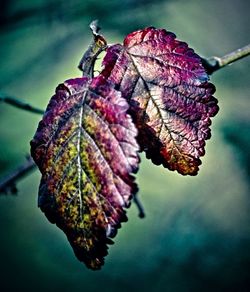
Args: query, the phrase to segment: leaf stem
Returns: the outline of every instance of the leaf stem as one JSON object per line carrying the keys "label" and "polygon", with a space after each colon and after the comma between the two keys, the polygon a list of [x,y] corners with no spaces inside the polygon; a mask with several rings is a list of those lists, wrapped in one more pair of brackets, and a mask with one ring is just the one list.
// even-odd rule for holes
{"label": "leaf stem", "polygon": [[32,113],[39,114],[43,114],[44,112],[44,111],[38,108],[32,106],[27,103],[21,101],[13,97],[6,95],[2,93],[0,93],[0,102],[3,102],[7,104],[11,105],[15,107]]}
{"label": "leaf stem", "polygon": [[4,177],[0,180],[0,194],[2,193],[9,194],[7,193],[15,194],[17,193],[16,184],[16,182],[23,178],[36,168],[36,166],[32,158],[29,156],[26,162],[13,171],[9,174]]}
{"label": "leaf stem", "polygon": [[220,69],[221,69],[230,64],[241,59],[250,55],[250,44],[247,45],[232,52],[225,55],[226,56],[220,57],[212,57],[208,59],[204,59],[203,57],[202,61],[204,66],[207,71],[207,73],[211,75],[212,74]]}

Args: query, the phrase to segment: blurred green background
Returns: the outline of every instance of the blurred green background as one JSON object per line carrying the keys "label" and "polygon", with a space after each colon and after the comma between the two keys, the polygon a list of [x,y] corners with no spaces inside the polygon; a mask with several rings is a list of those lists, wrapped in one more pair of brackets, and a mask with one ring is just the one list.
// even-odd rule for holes
{"label": "blurred green background", "polygon": [[[250,291],[250,198],[250,107],[249,86],[250,58],[246,58],[215,73],[211,79],[217,88],[216,96],[219,100],[220,112],[213,120],[211,140],[207,142],[206,152],[198,177],[185,177],[153,165],[143,157],[137,179],[140,189],[139,194],[146,211],[146,219],[138,219],[135,205],[128,210],[129,222],[123,225],[118,234],[101,271],[93,272],[86,269],[75,257],[63,233],[53,225],[49,223],[37,207],[37,194],[40,175],[37,170],[18,183],[18,196],[0,196],[0,220],[1,224],[0,247],[0,291],[149,291]],[[187,0],[108,0],[104,1],[90,0],[32,0],[2,0],[0,10],[0,90],[44,109],[57,84],[68,78],[81,76],[76,67],[91,38],[88,26],[91,20],[98,19],[108,43],[121,42],[126,34],[134,30],[148,26],[165,28],[176,33],[178,38],[184,40],[202,56],[221,56],[248,43],[250,32],[249,1],[212,0],[208,1]],[[24,162],[29,150],[29,142],[35,131],[40,117],[0,103],[0,177]]]}

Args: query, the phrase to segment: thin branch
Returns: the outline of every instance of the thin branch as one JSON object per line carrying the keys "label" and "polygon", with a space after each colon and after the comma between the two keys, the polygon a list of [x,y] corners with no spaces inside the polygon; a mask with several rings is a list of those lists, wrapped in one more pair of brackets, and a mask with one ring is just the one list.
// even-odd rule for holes
{"label": "thin branch", "polygon": [[79,63],[78,68],[83,72],[83,76],[88,76],[92,78],[94,77],[94,65],[96,61],[99,54],[106,49],[107,45],[107,43],[105,39],[102,35],[98,33],[100,31],[100,27],[98,26],[98,22],[97,20],[90,22],[90,28],[92,32],[93,38],[93,40],[84,54]]}
{"label": "thin branch", "polygon": [[135,195],[133,200],[137,207],[139,212],[138,215],[140,218],[144,218],[145,216],[144,208],[143,208],[142,204],[138,198],[137,195]]}
{"label": "thin branch", "polygon": [[43,114],[44,112],[44,111],[38,108],[32,106],[27,103],[21,101],[13,97],[6,95],[2,93],[0,93],[0,102],[5,102],[5,103],[13,106],[20,109],[37,114]]}
{"label": "thin branch", "polygon": [[7,193],[15,194],[17,193],[16,182],[23,178],[36,168],[36,166],[32,158],[30,157],[28,157],[27,161],[9,174],[2,178],[0,182],[0,194],[2,193],[9,194]]}
{"label": "thin branch", "polygon": [[247,45],[228,54],[222,57],[212,57],[208,59],[202,59],[203,64],[207,71],[210,75],[214,73],[216,71],[232,63],[250,55],[250,44]]}
{"label": "thin branch", "polygon": [[[85,76],[93,77],[94,71],[94,64],[99,54],[107,48],[107,43],[103,36],[98,33],[100,29],[98,26],[97,21],[95,21],[90,24],[90,28],[92,32],[94,39],[85,53],[82,58],[78,67],[82,71]],[[224,67],[238,60],[250,55],[250,44],[246,46],[230,53],[222,57],[212,57],[208,59],[203,58],[202,62],[209,75]],[[33,170],[36,166],[31,157],[29,157],[25,164],[24,164],[5,177],[0,181],[0,192],[7,193],[9,191],[12,193],[16,193],[17,190],[15,185],[17,181],[21,179]],[[34,113],[38,114],[42,114],[45,112],[42,110],[34,107],[26,103],[22,102],[17,99],[0,93],[0,101],[4,102],[18,108]],[[143,218],[145,215],[143,207],[137,196],[134,196],[134,202],[138,209],[139,213],[139,217]]]}

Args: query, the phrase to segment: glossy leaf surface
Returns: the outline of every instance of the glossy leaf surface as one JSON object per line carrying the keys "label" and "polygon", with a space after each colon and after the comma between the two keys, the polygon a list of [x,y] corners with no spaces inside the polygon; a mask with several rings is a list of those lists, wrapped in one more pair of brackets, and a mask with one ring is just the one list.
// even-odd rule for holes
{"label": "glossy leaf surface", "polygon": [[130,117],[127,113],[128,107],[127,101],[121,97],[120,93],[113,89],[111,85],[100,76],[91,80],[86,77],[68,80],[59,85],[47,108],[46,112],[31,143],[31,149],[32,155],[42,174],[39,192],[39,205],[50,221],[57,224],[66,234],[78,259],[84,262],[90,269],[99,269],[104,262],[104,257],[107,253],[107,243],[112,243],[110,238],[114,237],[121,222],[127,220],[124,208],[128,207],[133,196],[137,192],[137,187],[131,174],[137,171],[139,160],[137,153],[139,149],[136,140],[137,131]]}
{"label": "glossy leaf surface", "polygon": [[139,131],[138,140],[147,157],[152,159],[155,164],[161,164],[171,170],[175,170],[184,175],[196,175],[201,162],[200,157],[204,155],[205,140],[210,138],[210,118],[218,112],[217,100],[212,96],[216,88],[208,81],[208,77],[201,63],[201,59],[187,44],[176,39],[174,34],[163,29],[156,29],[151,27],[129,34],[124,41],[124,45],[114,45],[109,48],[103,62],[104,68],[101,74],[116,85],[116,89],[122,92],[123,97],[127,99],[130,105],[130,110],[135,123]]}

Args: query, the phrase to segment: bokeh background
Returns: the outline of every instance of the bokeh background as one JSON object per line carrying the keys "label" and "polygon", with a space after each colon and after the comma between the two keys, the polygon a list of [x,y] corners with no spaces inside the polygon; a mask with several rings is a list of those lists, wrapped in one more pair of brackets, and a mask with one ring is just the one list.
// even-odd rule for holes
{"label": "bokeh background", "polygon": [[[37,207],[37,194],[40,175],[37,170],[18,183],[18,196],[0,196],[0,291],[94,291],[182,291],[250,291],[250,192],[250,96],[250,58],[246,58],[215,73],[211,79],[217,88],[216,96],[219,100],[220,112],[213,120],[211,140],[207,142],[206,152],[198,177],[185,177],[153,165],[142,156],[142,162],[137,178],[140,189],[139,194],[146,211],[146,219],[137,218],[137,211],[134,205],[128,210],[129,222],[123,225],[118,234],[101,271],[93,272],[86,269],[75,257],[63,233],[53,225],[49,223]],[[184,40],[202,56],[221,56],[248,43],[250,39],[249,0],[209,0],[171,0],[107,0],[103,1],[91,0],[2,0],[0,10],[0,91],[44,109],[57,84],[68,78],[80,76],[77,65],[92,36],[87,25],[94,19],[99,19],[102,31],[109,43],[122,42],[125,35],[134,30],[148,26],[165,28],[176,33],[179,39]],[[35,132],[40,116],[22,111],[0,103],[0,173],[1,177],[23,162],[29,151],[29,142]]]}

